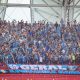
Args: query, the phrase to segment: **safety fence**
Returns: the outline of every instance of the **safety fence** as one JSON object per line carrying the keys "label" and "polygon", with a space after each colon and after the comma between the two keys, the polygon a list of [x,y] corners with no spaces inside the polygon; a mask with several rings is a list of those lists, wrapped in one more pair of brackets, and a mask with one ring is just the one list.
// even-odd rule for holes
{"label": "safety fence", "polygon": [[0,73],[6,73],[4,74],[9,73],[7,74],[11,73],[15,74],[14,73],[16,74],[17,72],[17,74],[22,73],[24,74],[25,73],[29,74],[27,73],[32,74],[73,74],[77,75],[80,74],[80,66],[78,65],[29,65],[15,64],[8,64],[7,67],[8,65],[8,69],[0,69]]}

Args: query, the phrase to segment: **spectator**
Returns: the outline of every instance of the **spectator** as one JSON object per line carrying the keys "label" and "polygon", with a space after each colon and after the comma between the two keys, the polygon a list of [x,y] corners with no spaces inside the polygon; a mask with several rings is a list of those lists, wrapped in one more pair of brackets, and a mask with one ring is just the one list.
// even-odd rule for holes
{"label": "spectator", "polygon": [[77,24],[77,22],[73,22],[75,23],[71,25],[65,25],[63,20],[62,19],[59,25],[57,22],[55,24],[47,22],[47,23],[44,21],[40,21],[33,23],[33,24],[31,28],[31,24],[23,21],[23,20],[16,22],[18,21],[14,20],[11,22],[4,21],[0,19],[0,60],[1,62],[5,62],[7,64],[17,63],[20,64],[79,64],[80,62],[80,24]]}

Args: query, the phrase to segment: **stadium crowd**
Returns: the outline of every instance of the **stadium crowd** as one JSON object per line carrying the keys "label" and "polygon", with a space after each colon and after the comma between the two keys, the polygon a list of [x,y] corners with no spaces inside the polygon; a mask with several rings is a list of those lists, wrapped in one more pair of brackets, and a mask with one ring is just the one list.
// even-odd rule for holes
{"label": "stadium crowd", "polygon": [[12,63],[19,64],[80,64],[80,24],[75,21],[73,22],[75,23],[71,24],[68,22],[66,26],[62,20],[59,25],[57,22],[54,24],[43,21],[34,22],[33,25],[32,25],[26,21],[25,23],[23,20],[19,21],[14,20],[11,22],[5,20],[1,20],[0,18],[0,62],[5,62],[7,64],[14,64]]}

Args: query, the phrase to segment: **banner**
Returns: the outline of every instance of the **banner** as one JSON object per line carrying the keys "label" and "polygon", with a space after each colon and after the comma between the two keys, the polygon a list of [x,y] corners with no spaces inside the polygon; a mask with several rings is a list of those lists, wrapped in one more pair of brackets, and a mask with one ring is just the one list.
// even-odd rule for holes
{"label": "banner", "polygon": [[43,74],[41,73],[50,74],[80,74],[80,66],[75,65],[71,66],[73,65],[28,65],[14,64],[8,64],[8,66],[9,70],[0,70],[0,73],[34,73],[38,74],[36,73]]}

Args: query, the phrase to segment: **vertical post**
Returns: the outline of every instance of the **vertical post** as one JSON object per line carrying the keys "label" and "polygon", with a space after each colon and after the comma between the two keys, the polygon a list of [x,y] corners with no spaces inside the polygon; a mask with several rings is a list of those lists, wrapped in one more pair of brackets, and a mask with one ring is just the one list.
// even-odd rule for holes
{"label": "vertical post", "polygon": [[74,17],[74,9],[75,5],[74,4],[74,0],[73,0],[73,4],[72,11],[72,22],[74,19],[73,20]]}
{"label": "vertical post", "polygon": [[67,6],[67,0],[65,0],[64,3],[64,19],[65,25],[67,22],[67,8],[68,4]]}
{"label": "vertical post", "polygon": [[[4,20],[6,11],[6,6],[0,6],[0,16],[2,20]],[[5,2],[7,5],[8,1],[9,0],[4,0],[4,4]],[[3,0],[0,0],[0,4],[2,1]]]}
{"label": "vertical post", "polygon": [[72,0],[72,6],[71,8],[69,3],[68,6],[68,21],[71,22],[73,21],[74,13],[74,0]]}
{"label": "vertical post", "polygon": [[33,12],[32,6],[33,2],[33,0],[30,0],[30,8],[31,20],[31,26],[33,24],[34,20],[34,16],[32,15],[34,15]]}
{"label": "vertical post", "polygon": [[70,22],[70,7],[67,7],[67,22]]}
{"label": "vertical post", "polygon": [[72,8],[71,6],[70,8],[71,0],[65,0],[64,3],[62,11],[63,9],[63,18],[65,23],[73,21],[74,13],[74,0],[72,0]]}
{"label": "vertical post", "polygon": [[[3,16],[3,20],[4,20],[6,12],[6,8],[8,7],[5,7]],[[8,0],[6,0],[6,5],[8,2]]]}

